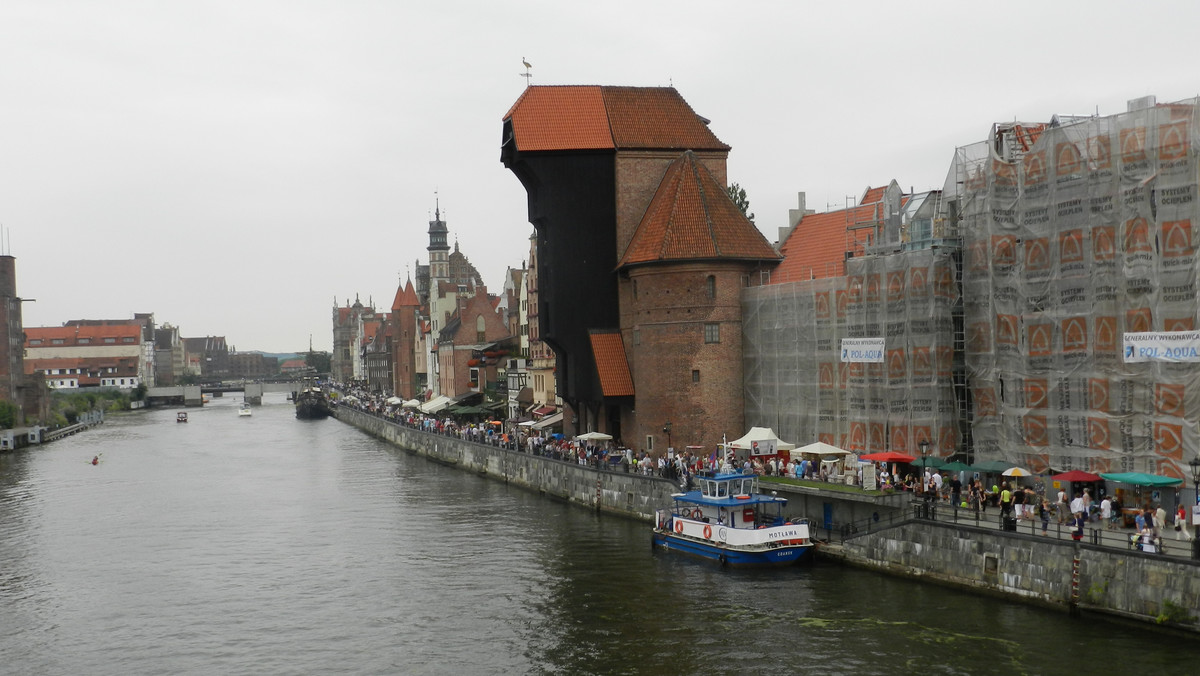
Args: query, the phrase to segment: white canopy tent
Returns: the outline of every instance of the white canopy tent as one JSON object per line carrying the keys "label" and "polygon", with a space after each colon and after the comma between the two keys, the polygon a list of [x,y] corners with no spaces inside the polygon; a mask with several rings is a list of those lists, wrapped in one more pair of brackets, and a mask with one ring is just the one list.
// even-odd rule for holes
{"label": "white canopy tent", "polygon": [[423,412],[429,414],[435,413],[445,408],[451,404],[453,400],[449,397],[442,395],[440,395],[420,406],[419,409]]}
{"label": "white canopy tent", "polygon": [[415,399],[408,399],[410,400],[403,401],[401,405],[402,408],[419,408],[422,403]]}
{"label": "white canopy tent", "polygon": [[823,442],[816,442],[798,448],[792,449],[791,454],[792,458],[805,454],[812,454],[824,456],[835,455],[849,455],[851,452]]}
{"label": "white canopy tent", "polygon": [[794,444],[780,440],[771,428],[761,427],[753,427],[745,436],[725,444],[726,449],[751,450],[753,455],[773,455],[780,450],[791,450],[795,448]]}

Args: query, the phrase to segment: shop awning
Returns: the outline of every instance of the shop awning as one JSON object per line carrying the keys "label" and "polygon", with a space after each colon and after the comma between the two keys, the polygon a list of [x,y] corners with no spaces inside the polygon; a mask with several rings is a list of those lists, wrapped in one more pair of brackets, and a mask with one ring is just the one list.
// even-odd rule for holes
{"label": "shop awning", "polygon": [[561,424],[563,417],[563,413],[560,412],[543,419],[534,424],[532,427],[539,430]]}
{"label": "shop awning", "polygon": [[531,413],[536,416],[544,416],[555,412],[555,407],[551,406],[543,406],[536,409]]}
{"label": "shop awning", "polygon": [[431,414],[440,411],[448,406],[452,403],[452,399],[443,395],[440,395],[420,406],[418,409],[424,413]]}

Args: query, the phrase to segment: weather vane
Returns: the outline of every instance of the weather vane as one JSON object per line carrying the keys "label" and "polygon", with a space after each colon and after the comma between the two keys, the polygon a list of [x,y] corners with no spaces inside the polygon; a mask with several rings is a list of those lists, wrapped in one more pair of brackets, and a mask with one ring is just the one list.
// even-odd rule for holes
{"label": "weather vane", "polygon": [[532,76],[531,72],[532,65],[522,56],[522,62],[526,72],[520,75],[527,79],[527,87],[531,85],[531,80]]}

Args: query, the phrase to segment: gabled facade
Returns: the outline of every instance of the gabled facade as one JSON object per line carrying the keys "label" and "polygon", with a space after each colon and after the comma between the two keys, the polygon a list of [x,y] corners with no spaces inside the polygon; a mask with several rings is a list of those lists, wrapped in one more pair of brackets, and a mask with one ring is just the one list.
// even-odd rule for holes
{"label": "gabled facade", "polygon": [[475,296],[461,300],[459,308],[451,317],[449,324],[438,334],[437,349],[440,381],[439,392],[443,395],[453,397],[472,392],[482,392],[488,383],[497,382],[496,354],[489,358],[484,356],[485,351],[493,351],[496,344],[509,338],[506,322],[496,310],[484,287],[477,287]]}

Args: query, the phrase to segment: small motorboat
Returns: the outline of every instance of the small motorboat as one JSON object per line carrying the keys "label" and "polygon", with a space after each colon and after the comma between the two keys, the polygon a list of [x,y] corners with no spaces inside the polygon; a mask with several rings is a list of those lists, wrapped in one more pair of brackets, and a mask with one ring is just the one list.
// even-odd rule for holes
{"label": "small motorboat", "polygon": [[185,412],[177,412],[176,422],[181,423],[188,423],[188,414]]}
{"label": "small motorboat", "polygon": [[239,417],[248,417],[252,415],[252,411],[249,402],[243,402],[238,412]]}
{"label": "small motorboat", "polygon": [[807,521],[802,519],[785,520],[781,509],[788,503],[785,498],[759,493],[757,475],[730,473],[724,474],[702,473],[696,476],[699,486],[698,490],[673,495],[673,509],[657,510],[652,542],[656,546],[716,561],[724,566],[745,567],[780,566],[794,564],[811,555],[813,545]]}

